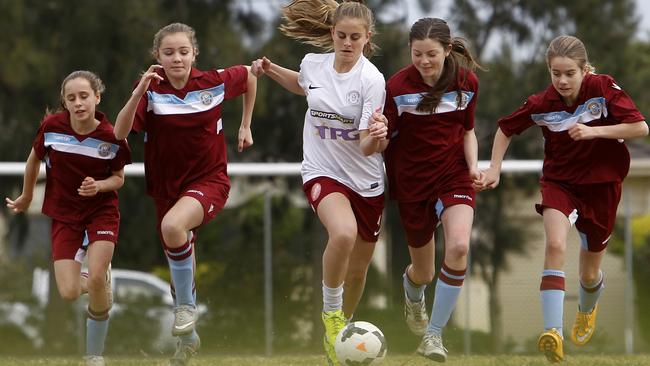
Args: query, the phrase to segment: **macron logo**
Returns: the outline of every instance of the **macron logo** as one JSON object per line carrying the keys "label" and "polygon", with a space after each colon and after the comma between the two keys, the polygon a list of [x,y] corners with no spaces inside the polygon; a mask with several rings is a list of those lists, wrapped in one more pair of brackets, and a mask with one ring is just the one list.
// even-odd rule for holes
{"label": "macron logo", "polygon": [[114,232],[109,230],[99,230],[95,233],[97,233],[97,235],[108,235],[115,236]]}
{"label": "macron logo", "polygon": [[467,195],[455,194],[454,193],[453,198],[461,199],[465,199],[471,201],[472,201],[472,198],[469,196]]}

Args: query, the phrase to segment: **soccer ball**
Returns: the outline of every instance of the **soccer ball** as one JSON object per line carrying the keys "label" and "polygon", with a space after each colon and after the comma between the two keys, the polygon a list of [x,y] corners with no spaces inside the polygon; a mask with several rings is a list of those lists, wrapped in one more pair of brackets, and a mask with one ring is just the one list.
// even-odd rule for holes
{"label": "soccer ball", "polygon": [[345,366],[368,365],[377,365],[383,360],[387,352],[387,346],[385,338],[381,330],[371,323],[363,321],[356,321],[350,323],[343,328],[336,337],[335,346],[336,355],[340,363]]}

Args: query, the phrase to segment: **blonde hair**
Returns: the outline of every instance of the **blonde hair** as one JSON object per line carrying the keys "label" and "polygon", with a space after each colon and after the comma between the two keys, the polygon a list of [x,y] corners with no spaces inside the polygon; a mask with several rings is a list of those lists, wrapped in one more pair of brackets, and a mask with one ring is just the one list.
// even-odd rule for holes
{"label": "blonde hair", "polygon": [[567,35],[563,35],[557,37],[550,42],[546,52],[546,62],[549,69],[550,67],[551,60],[556,57],[566,57],[575,61],[580,69],[586,69],[587,72],[594,73],[595,69],[589,62],[586,48],[582,41],[576,37]]}
{"label": "blonde hair", "polygon": [[195,31],[192,27],[182,23],[172,23],[158,30],[154,37],[153,41],[153,45],[151,50],[151,54],[154,58],[158,58],[158,52],[163,38],[168,35],[176,33],[185,33],[188,37],[191,43],[194,50],[194,56],[197,56],[199,53],[199,49]]}
{"label": "blonde hair", "polygon": [[65,98],[64,93],[66,84],[70,81],[77,78],[82,78],[88,81],[90,85],[92,90],[97,94],[101,95],[105,90],[105,86],[101,79],[94,73],[90,71],[82,70],[77,70],[69,74],[62,82],[60,92],[60,99],[61,107],[65,110]]}
{"label": "blonde hair", "polygon": [[[374,18],[371,10],[361,1],[346,1],[340,4],[334,0],[294,0],[282,9],[284,23],[278,28],[283,34],[307,44],[316,46],[326,51],[333,51],[333,40],[331,34],[331,28],[344,18],[350,18],[363,20],[366,31],[376,34]],[[363,55],[370,58],[379,47],[370,41],[364,46]]]}

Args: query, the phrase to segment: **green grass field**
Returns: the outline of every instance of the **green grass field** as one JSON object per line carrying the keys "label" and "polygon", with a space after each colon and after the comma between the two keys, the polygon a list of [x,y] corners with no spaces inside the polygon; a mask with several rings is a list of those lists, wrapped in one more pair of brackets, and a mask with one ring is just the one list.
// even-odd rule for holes
{"label": "green grass field", "polygon": [[[326,364],[323,356],[287,356],[266,358],[262,357],[222,357],[199,357],[192,362],[192,366],[314,366]],[[515,356],[503,355],[501,356],[474,356],[468,357],[460,356],[450,357],[444,365],[455,366],[546,366],[550,365],[543,356]],[[618,355],[584,356],[569,356],[560,366],[637,366],[650,365],[650,355],[638,355],[634,356]],[[0,365],[7,366],[60,365],[82,365],[80,358],[73,357],[33,358],[24,357],[18,358],[0,356]],[[128,358],[106,357],[107,366],[167,366],[166,360],[157,358],[140,358],[132,357]],[[440,365],[417,356],[388,356],[381,365],[386,366],[409,366]]]}

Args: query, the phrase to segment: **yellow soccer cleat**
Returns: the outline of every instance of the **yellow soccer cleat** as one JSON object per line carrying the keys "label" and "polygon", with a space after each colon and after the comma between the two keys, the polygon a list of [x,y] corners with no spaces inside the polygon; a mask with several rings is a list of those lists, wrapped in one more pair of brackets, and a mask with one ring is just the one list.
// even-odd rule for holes
{"label": "yellow soccer cleat", "polygon": [[322,312],[322,319],[325,329],[325,333],[323,341],[325,351],[328,363],[329,366],[340,366],[336,354],[334,347],[335,341],[338,334],[346,325],[346,319],[342,310],[338,310],[334,311]]}
{"label": "yellow soccer cleat", "polygon": [[549,362],[554,363],[558,363],[564,360],[563,344],[563,340],[561,336],[558,331],[554,328],[551,329],[541,334],[538,340],[538,348],[540,352],[544,353]]}
{"label": "yellow soccer cleat", "polygon": [[574,324],[572,330],[571,338],[574,344],[578,346],[583,346],[589,342],[595,332],[596,320],[598,309],[598,305],[597,303],[591,312],[582,312],[578,310]]}

